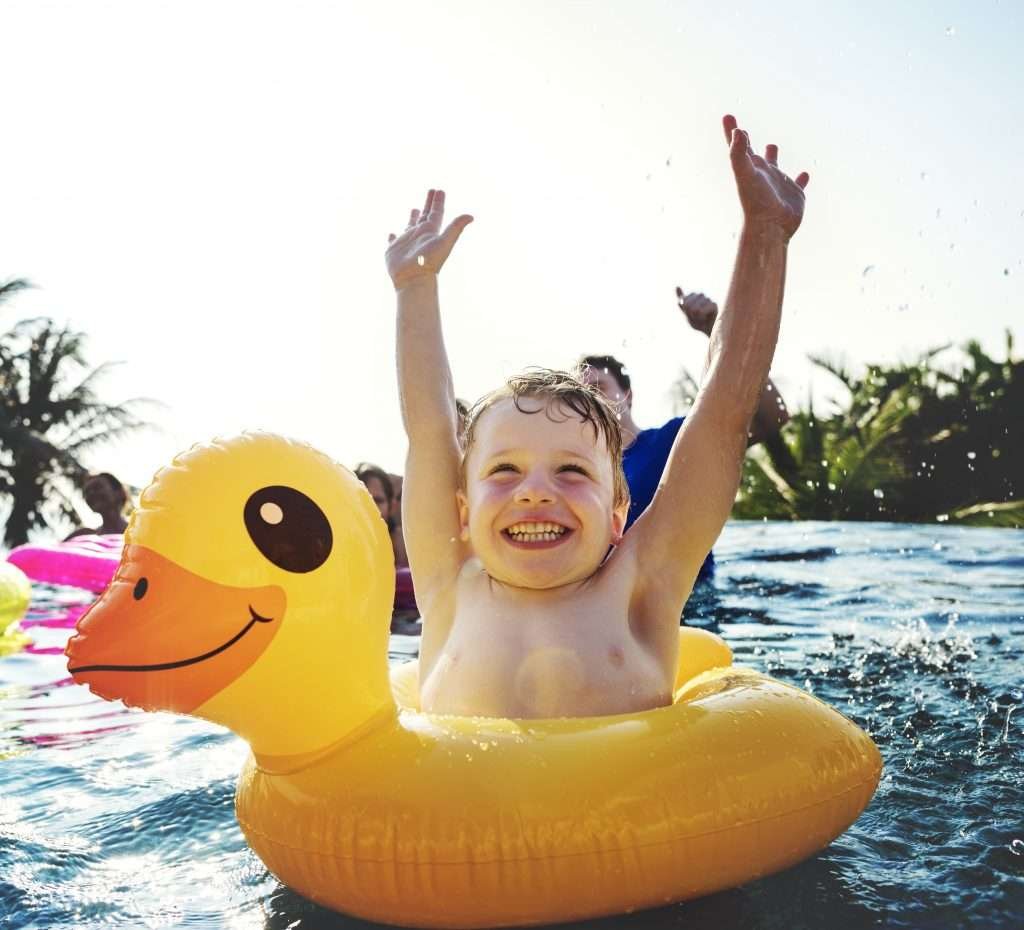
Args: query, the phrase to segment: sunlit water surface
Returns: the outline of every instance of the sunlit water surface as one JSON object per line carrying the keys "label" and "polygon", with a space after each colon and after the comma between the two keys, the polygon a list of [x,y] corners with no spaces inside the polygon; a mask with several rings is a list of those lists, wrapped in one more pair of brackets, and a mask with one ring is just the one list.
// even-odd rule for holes
{"label": "sunlit water surface", "polygon": [[[849,831],[815,857],[779,875],[693,902],[577,926],[592,928],[696,928],[1024,927],[1024,674],[1024,532],[977,529],[807,523],[729,525],[720,542],[716,591],[700,595],[689,611],[726,637],[740,661],[815,693],[867,728],[882,749],[886,768],[874,802]],[[81,599],[68,589],[42,589],[29,617],[35,650],[0,660],[0,926],[11,928],[174,927],[303,930],[372,926],[318,907],[278,884],[245,845],[232,810],[235,778],[247,752],[240,740],[215,726],[185,718],[128,711],[68,682],[60,650],[69,631],[47,617],[70,610]],[[392,637],[392,661],[415,655],[415,638]]]}

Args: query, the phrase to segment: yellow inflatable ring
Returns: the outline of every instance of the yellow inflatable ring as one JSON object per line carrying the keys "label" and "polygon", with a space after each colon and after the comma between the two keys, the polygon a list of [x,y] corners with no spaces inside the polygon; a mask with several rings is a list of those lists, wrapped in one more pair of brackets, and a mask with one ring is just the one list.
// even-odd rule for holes
{"label": "yellow inflatable ring", "polygon": [[386,659],[394,574],[387,530],[359,480],[309,447],[268,435],[249,435],[191,450],[157,475],[131,519],[122,563],[109,589],[81,621],[68,650],[70,672],[99,695],[150,709],[170,709],[223,723],[249,741],[253,752],[239,779],[235,810],[247,840],[275,875],[297,891],[327,906],[373,920],[412,926],[457,928],[547,923],[634,910],[706,894],[783,868],[821,849],[851,823],[870,800],[881,771],[880,757],[870,738],[841,714],[804,692],[732,664],[728,649],[714,636],[684,629],[679,686],[672,706],[638,714],[599,718],[524,721],[436,716],[417,712],[412,669],[396,670],[393,693]]}

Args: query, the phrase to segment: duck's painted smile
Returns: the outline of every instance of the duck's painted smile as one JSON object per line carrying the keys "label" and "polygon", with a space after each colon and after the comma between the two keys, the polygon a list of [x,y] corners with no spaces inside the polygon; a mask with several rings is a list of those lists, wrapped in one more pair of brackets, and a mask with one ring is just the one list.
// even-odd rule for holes
{"label": "duck's painted smile", "polygon": [[[287,601],[283,589],[275,585],[247,588],[222,585],[192,573],[151,549],[129,544],[113,583],[79,623],[79,633],[68,644],[69,670],[75,679],[106,699],[122,699],[127,705],[190,712],[237,679],[260,657],[280,628]],[[239,630],[238,617],[248,614],[249,620]]]}
{"label": "duck's painted smile", "polygon": [[74,676],[92,672],[109,671],[144,672],[151,671],[164,671],[183,667],[201,662],[210,659],[234,645],[252,628],[255,623],[272,623],[274,618],[260,616],[250,605],[249,610],[252,619],[233,637],[226,642],[212,650],[196,657],[175,661],[143,665],[101,665],[69,667],[68,671]]}

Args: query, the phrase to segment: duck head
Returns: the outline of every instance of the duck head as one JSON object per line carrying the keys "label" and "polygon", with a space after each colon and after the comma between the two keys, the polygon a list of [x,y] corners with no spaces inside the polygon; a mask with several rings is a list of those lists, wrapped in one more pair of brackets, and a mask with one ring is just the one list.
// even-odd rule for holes
{"label": "duck head", "polygon": [[80,621],[66,651],[71,676],[102,697],[149,710],[171,710],[224,724],[249,742],[258,758],[285,759],[320,752],[393,705],[388,679],[387,644],[394,583],[393,555],[387,529],[368,493],[355,476],[309,446],[271,435],[253,433],[192,448],[159,472],[144,493],[127,529],[123,559],[109,588]]}

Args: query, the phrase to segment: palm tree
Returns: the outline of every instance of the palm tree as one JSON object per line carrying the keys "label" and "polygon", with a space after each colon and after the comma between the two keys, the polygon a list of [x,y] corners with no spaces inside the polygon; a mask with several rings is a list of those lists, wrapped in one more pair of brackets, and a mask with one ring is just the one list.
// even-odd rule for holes
{"label": "palm tree", "polygon": [[32,286],[26,279],[11,279],[0,285],[0,304],[12,298],[15,294]]}
{"label": "palm tree", "polygon": [[[89,370],[83,350],[85,336],[44,317],[22,321],[0,336],[0,496],[10,497],[10,508],[3,540],[13,546],[26,541],[30,529],[48,525],[60,517],[76,519],[72,496],[76,485],[87,472],[80,457],[92,448],[148,425],[135,412],[144,401],[134,400],[112,405],[99,400],[94,385],[110,367],[109,363]],[[0,288],[0,297],[5,298],[29,285],[16,280]]]}

